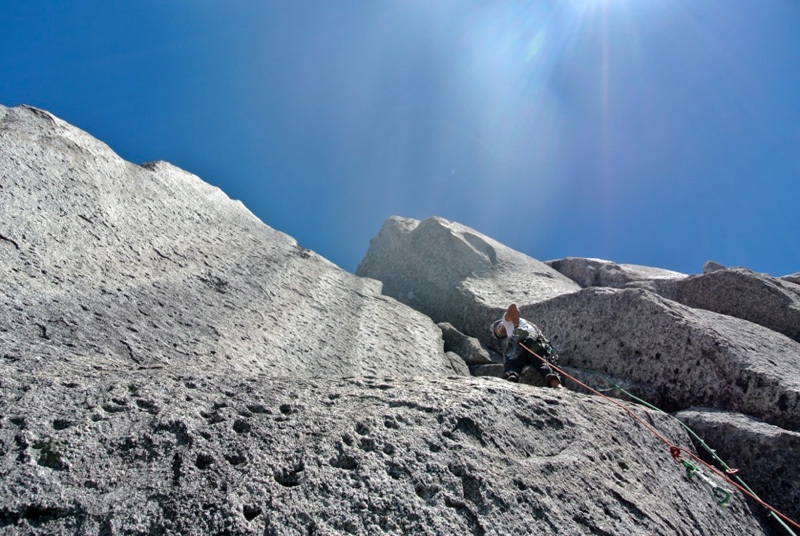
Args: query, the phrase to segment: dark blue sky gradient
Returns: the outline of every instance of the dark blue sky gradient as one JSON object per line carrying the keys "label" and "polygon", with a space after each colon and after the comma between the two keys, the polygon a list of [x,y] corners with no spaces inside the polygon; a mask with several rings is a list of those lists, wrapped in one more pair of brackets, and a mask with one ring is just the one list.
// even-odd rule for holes
{"label": "dark blue sky gradient", "polygon": [[790,0],[634,0],[486,1],[452,0],[252,1],[170,0],[45,2],[0,0],[0,104],[12,106],[24,103],[44,108],[109,144],[120,156],[137,164],[161,158],[187,170],[244,202],[261,220],[352,272],[389,215],[423,218],[436,215],[457,221],[541,260],[572,256],[594,257],[698,273],[707,259],[781,276],[800,269],[800,3]]}

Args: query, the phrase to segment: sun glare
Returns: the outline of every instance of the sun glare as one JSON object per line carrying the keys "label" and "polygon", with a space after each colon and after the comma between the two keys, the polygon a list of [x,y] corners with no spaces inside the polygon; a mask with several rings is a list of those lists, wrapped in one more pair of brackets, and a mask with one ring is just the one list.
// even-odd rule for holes
{"label": "sun glare", "polygon": [[[478,111],[483,119],[480,129],[469,136],[477,140],[487,159],[486,168],[494,171],[493,180],[501,182],[504,189],[535,188],[542,196],[555,198],[564,184],[558,180],[560,169],[569,164],[570,151],[563,142],[569,136],[583,136],[570,131],[576,128],[575,115],[597,118],[591,141],[600,166],[610,169],[614,151],[613,138],[614,107],[622,104],[615,101],[614,84],[622,71],[615,54],[621,53],[636,58],[638,40],[633,6],[629,0],[568,0],[564,1],[504,2],[482,9],[471,22],[472,47],[473,91],[482,95],[483,108]],[[609,175],[597,168],[596,181],[610,204],[616,187],[611,184],[600,184],[611,180]],[[638,77],[634,71],[643,66],[635,59],[623,66],[635,84],[643,84],[644,71]]]}

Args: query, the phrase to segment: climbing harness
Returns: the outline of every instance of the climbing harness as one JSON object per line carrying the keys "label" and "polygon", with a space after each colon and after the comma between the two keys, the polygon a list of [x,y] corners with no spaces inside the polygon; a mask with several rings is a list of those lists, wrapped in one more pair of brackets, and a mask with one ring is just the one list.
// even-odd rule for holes
{"label": "climbing harness", "polygon": [[[555,365],[550,364],[551,368],[584,388],[617,406],[626,412],[635,420],[670,448],[670,453],[675,461],[683,464],[686,469],[689,480],[695,475],[712,488],[712,493],[719,504],[727,504],[730,500],[732,493],[726,489],[716,485],[699,467],[702,466],[758,503],[769,511],[792,536],[797,536],[788,525],[792,525],[795,529],[800,529],[800,525],[796,522],[759,498],[744,485],[740,485],[733,481],[724,473],[703,460],[693,453],[672,443],[652,426],[646,422],[629,408],[623,404],[587,385],[561,369]],[[541,361],[547,361],[520,342],[520,346]],[[686,462],[696,469],[691,469],[687,466]],[[684,454],[693,461],[687,460]],[[725,499],[722,503],[720,499]]]}

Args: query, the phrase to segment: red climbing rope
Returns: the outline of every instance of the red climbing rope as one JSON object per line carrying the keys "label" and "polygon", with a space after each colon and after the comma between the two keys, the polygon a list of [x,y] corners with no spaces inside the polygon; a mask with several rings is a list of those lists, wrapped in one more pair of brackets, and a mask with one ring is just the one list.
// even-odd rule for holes
{"label": "red climbing rope", "polygon": [[671,442],[654,428],[625,405],[618,401],[596,390],[577,379],[543,358],[521,343],[518,343],[521,347],[541,361],[545,363],[562,375],[570,379],[582,387],[621,408],[645,428],[653,434],[668,447],[673,458],[678,463],[683,463],[683,453],[695,460],[725,481],[784,521],[800,530],[800,524],[780,512],[740,485],[733,481],[723,472],[703,460],[692,452]]}

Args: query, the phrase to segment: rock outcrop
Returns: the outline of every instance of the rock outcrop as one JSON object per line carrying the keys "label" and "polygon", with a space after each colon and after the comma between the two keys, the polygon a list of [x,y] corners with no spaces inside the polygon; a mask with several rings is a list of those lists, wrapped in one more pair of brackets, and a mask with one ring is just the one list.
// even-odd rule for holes
{"label": "rock outcrop", "polygon": [[284,376],[387,374],[393,375],[442,374],[452,371],[442,351],[440,330],[425,316],[381,294],[379,283],[351,275],[261,222],[240,203],[191,174],[162,162],[138,166],[121,160],[106,145],[44,112],[29,108],[0,108],[0,180],[3,201],[0,205],[0,269],[5,276],[0,296],[0,322],[6,335],[3,360],[20,369],[49,368],[54,360],[104,368],[204,366]]}
{"label": "rock outcrop", "polygon": [[[476,338],[467,336],[456,329],[448,322],[442,322],[437,324],[442,331],[445,351],[451,351],[456,354],[468,365],[481,365],[488,364],[493,362],[492,356],[480,343]],[[501,356],[497,356],[499,361]]]}
{"label": "rock outcrop", "polygon": [[618,264],[607,260],[575,257],[569,257],[562,259],[546,261],[546,264],[577,283],[583,288],[594,286],[616,288],[624,288],[636,282],[654,282],[666,283],[686,277],[686,275],[675,271],[630,264]]}
{"label": "rock outcrop", "polygon": [[[788,431],[742,414],[701,408],[692,408],[674,414],[678,419],[689,427],[707,443],[715,446],[716,455],[722,458],[732,469],[738,469],[737,475],[752,488],[760,490],[764,497],[768,497],[779,511],[797,516],[800,493],[797,477],[800,472],[800,433]],[[699,451],[710,462],[712,457],[704,450]]]}
{"label": "rock outcrop", "polygon": [[703,273],[710,273],[715,271],[727,269],[724,265],[714,261],[706,261],[703,266]]}
{"label": "rock outcrop", "polygon": [[691,307],[704,309],[744,319],[761,325],[790,337],[796,341],[800,341],[800,284],[757,273],[745,268],[731,268],[715,271],[701,275],[688,277],[677,282],[678,296],[677,300]]}
{"label": "rock outcrop", "polygon": [[581,289],[577,284],[543,263],[516,251],[463,225],[436,217],[421,221],[394,216],[385,221],[378,236],[372,239],[369,249],[356,270],[357,275],[381,280],[384,293],[428,315],[436,322],[448,322],[461,332],[483,339],[478,333],[488,334],[488,324],[503,312],[510,301],[532,303]]}
{"label": "rock outcrop", "polygon": [[[490,270],[482,266],[471,271],[473,254],[464,247],[450,249],[447,266],[458,272],[459,276],[432,276],[425,270],[416,284],[412,281],[424,266],[434,266],[433,270],[442,270],[442,259],[433,254],[431,246],[443,235],[441,228],[458,230],[448,235],[453,243],[463,244],[459,237],[472,235],[474,231],[438,219],[428,225],[391,218],[371,243],[362,272],[380,278],[388,288],[387,293],[425,312],[435,310],[441,318],[456,319],[466,335],[478,338],[490,350],[497,346],[487,327],[512,300],[519,304],[522,316],[539,324],[559,352],[560,364],[588,382],[596,371],[631,389],[635,395],[667,411],[704,407],[746,415],[783,429],[789,434],[800,432],[800,344],[793,338],[797,325],[795,284],[785,279],[778,280],[742,269],[717,268],[697,277],[674,272],[589,259],[571,258],[546,263],[581,286],[580,290],[562,287],[553,293],[515,292],[510,286],[516,283],[538,285],[549,280],[534,261],[504,262],[515,254],[498,255]],[[489,281],[504,291],[492,294],[494,301],[476,299],[459,301],[448,296],[466,294],[464,281]],[[800,505],[800,488],[791,492],[755,483],[755,488],[769,499],[779,492],[783,503]],[[473,374],[497,375],[496,366],[470,367]],[[414,289],[440,285],[435,296]],[[789,507],[788,516],[800,517],[800,506]],[[537,374],[522,375],[521,380],[536,384]],[[404,222],[405,239],[396,230],[398,221]],[[380,257],[381,270],[366,261]],[[796,483],[799,474],[794,472],[787,479]],[[470,323],[466,318],[472,315],[482,323]],[[427,244],[410,252],[411,244]],[[567,387],[581,389],[567,381]]]}
{"label": "rock outcrop", "polygon": [[740,318],[762,325],[800,342],[800,281],[792,275],[776,278],[744,268],[727,268],[710,260],[703,265],[703,275],[688,275],[673,271],[634,265],[620,265],[610,261],[573,257],[549,261],[545,263],[585,288],[592,287],[619,288],[643,288],[693,308],[704,309]]}
{"label": "rock outcrop", "polygon": [[588,288],[580,292],[520,308],[524,318],[534,318],[558,347],[562,363],[567,366],[601,371],[611,376],[649,386],[658,397],[647,401],[670,412],[695,406],[740,411],[793,431],[800,431],[800,377],[791,371],[800,370],[800,345],[787,337],[758,325],[736,318],[699,309],[692,309],[641,289]]}
{"label": "rock outcrop", "polygon": [[[0,533],[16,535],[135,534],[769,534],[770,528],[740,494],[723,510],[702,482],[687,479],[668,451],[671,444],[692,450],[686,432],[664,413],[628,406],[662,436],[662,440],[609,401],[577,392],[540,389],[487,377],[466,377],[467,363],[486,360],[486,325],[513,299],[527,312],[560,320],[574,307],[585,307],[565,332],[555,331],[566,357],[577,364],[592,341],[590,312],[602,310],[607,346],[624,340],[648,359],[678,360],[688,341],[674,342],[659,357],[648,318],[702,349],[693,355],[716,379],[787,406],[762,418],[789,428],[796,416],[796,387],[753,365],[748,348],[707,349],[729,345],[730,331],[745,330],[770,348],[767,357],[780,366],[791,361],[797,342],[747,321],[685,307],[641,289],[584,289],[549,267],[462,226],[438,218],[419,222],[394,218],[387,223],[358,270],[382,275],[385,296],[379,282],[347,273],[258,220],[245,207],[193,175],[161,161],[140,166],[123,161],[104,144],[41,109],[0,107],[0,392]],[[702,385],[699,371],[685,376],[642,363],[639,379],[677,407],[687,400],[723,400],[709,388],[696,397],[676,392]],[[737,384],[731,369],[743,364],[750,370],[749,387]],[[634,350],[611,371],[628,375],[638,356]],[[624,331],[642,329],[642,341]]]}

